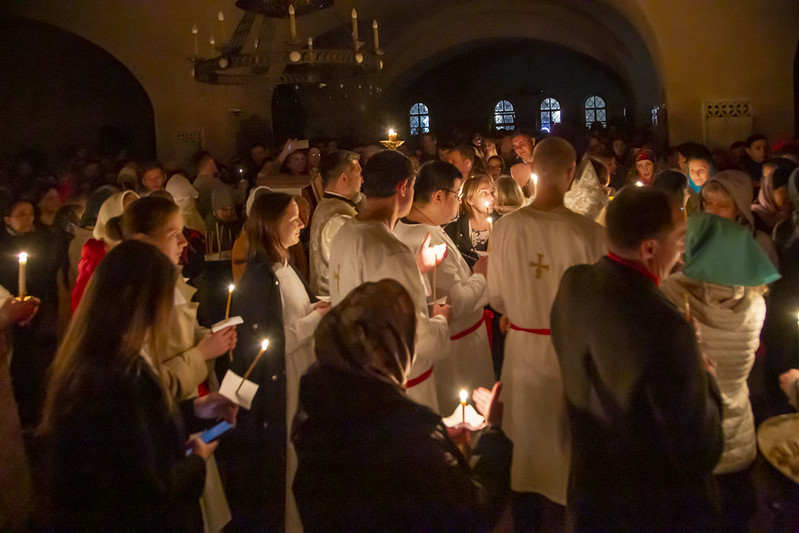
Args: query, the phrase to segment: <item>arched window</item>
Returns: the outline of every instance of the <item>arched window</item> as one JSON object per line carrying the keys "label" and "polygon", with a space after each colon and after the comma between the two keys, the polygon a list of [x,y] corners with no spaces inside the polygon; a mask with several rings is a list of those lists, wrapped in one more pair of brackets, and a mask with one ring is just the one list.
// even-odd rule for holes
{"label": "arched window", "polygon": [[586,127],[589,129],[594,122],[600,122],[603,127],[607,127],[606,105],[604,100],[598,96],[590,96],[585,103],[585,115]]}
{"label": "arched window", "polygon": [[555,98],[547,98],[540,104],[541,130],[544,131],[550,132],[553,125],[561,122],[561,109],[560,104]]}
{"label": "arched window", "polygon": [[429,111],[427,107],[424,103],[419,102],[412,105],[410,109],[410,135],[415,135],[429,132],[430,130]]}
{"label": "arched window", "polygon": [[497,130],[513,130],[515,127],[515,113],[513,105],[508,100],[501,100],[495,105],[494,118],[495,125]]}

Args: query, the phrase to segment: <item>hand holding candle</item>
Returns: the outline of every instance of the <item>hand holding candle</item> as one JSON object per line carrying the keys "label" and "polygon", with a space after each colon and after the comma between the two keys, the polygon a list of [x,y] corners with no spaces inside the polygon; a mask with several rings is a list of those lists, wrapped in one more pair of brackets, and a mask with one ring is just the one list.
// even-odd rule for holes
{"label": "hand holding candle", "polygon": [[23,300],[26,295],[26,275],[27,253],[23,251],[19,253],[18,259],[19,261],[18,284],[18,288],[19,298]]}
{"label": "hand holding candle", "polygon": [[236,390],[236,394],[240,390],[242,385],[244,384],[248,377],[250,375],[261,356],[267,349],[269,343],[268,339],[264,339],[261,344],[261,349],[245,373],[240,384],[239,385]]}

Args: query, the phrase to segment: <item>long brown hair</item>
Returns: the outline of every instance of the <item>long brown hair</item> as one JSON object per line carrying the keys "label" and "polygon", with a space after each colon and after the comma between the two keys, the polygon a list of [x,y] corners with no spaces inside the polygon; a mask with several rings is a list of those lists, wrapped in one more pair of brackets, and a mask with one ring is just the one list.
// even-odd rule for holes
{"label": "long brown hair", "polygon": [[280,242],[278,231],[278,223],[293,200],[292,196],[284,193],[275,192],[261,193],[255,198],[245,225],[245,230],[248,246],[248,259],[258,259],[270,264],[281,263],[288,257],[288,252]]}
{"label": "long brown hair", "polygon": [[489,175],[481,173],[466,180],[462,187],[462,196],[460,208],[460,212],[461,216],[471,217],[473,213],[473,207],[467,203],[467,200],[471,200],[477,193],[482,184],[486,183],[492,187],[493,181]]}
{"label": "long brown hair", "polygon": [[[139,358],[141,350],[147,342],[152,354],[162,354],[167,332],[168,317],[173,304],[177,270],[167,257],[155,246],[134,240],[121,243],[107,254],[94,272],[52,364],[41,430],[48,432],[58,414],[66,412],[81,399],[96,395],[96,391],[109,389],[108,380],[114,373],[127,368]],[[158,373],[159,359],[155,357],[153,363]]]}

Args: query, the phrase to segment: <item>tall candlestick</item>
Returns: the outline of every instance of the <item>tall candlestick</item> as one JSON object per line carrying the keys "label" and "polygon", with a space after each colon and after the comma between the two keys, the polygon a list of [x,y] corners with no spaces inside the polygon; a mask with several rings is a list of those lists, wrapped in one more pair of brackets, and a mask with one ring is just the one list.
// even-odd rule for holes
{"label": "tall candlestick", "polygon": [[463,388],[460,392],[460,403],[462,410],[462,423],[466,424],[466,414],[465,409],[468,397],[468,392],[464,389]]}
{"label": "tall candlestick", "polygon": [[375,51],[379,51],[379,45],[378,26],[378,22],[374,19],[372,25],[373,31],[374,45]]}
{"label": "tall candlestick", "polygon": [[197,57],[199,55],[198,32],[198,28],[196,24],[195,23],[192,27],[194,57]]}
{"label": "tall candlestick", "polygon": [[292,42],[296,40],[296,27],[295,10],[293,5],[289,5],[288,11],[289,15],[290,33],[290,37]]}
{"label": "tall candlestick", "polygon": [[26,274],[27,252],[20,252],[18,258],[19,262],[18,283],[18,291],[20,299],[24,299],[26,295]]}
{"label": "tall candlestick", "polygon": [[259,359],[263,353],[267,350],[269,342],[268,339],[264,339],[261,344],[261,349],[258,354],[249,367],[245,373],[239,386],[237,387],[236,392],[237,393],[248,377],[254,368]]}
{"label": "tall candlestick", "polygon": [[357,12],[355,8],[354,7],[351,12],[352,24],[353,41],[357,44],[359,36],[358,33],[357,16]]}
{"label": "tall candlestick", "polygon": [[315,61],[313,49],[313,39],[309,36],[308,41],[308,42],[309,63],[313,65]]}
{"label": "tall candlestick", "polygon": [[218,11],[217,18],[219,22],[219,27],[220,41],[223,45],[225,42],[225,34],[224,19],[224,15],[222,11]]}

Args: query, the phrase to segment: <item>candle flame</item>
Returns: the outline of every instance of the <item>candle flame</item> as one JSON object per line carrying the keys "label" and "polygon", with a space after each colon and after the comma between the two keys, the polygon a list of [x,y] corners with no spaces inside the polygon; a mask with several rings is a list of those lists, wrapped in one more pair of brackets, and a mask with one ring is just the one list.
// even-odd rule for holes
{"label": "candle flame", "polygon": [[224,20],[224,15],[222,11],[219,11],[217,16],[218,20],[218,21],[223,22]]}
{"label": "candle flame", "polygon": [[375,20],[374,19],[372,25],[373,29],[378,29],[378,22]]}
{"label": "candle flame", "polygon": [[460,399],[461,403],[466,403],[468,398],[468,394],[467,390],[463,389],[460,392]]}
{"label": "candle flame", "polygon": [[263,351],[267,350],[269,343],[268,339],[264,339],[261,344],[261,350]]}
{"label": "candle flame", "polygon": [[489,224],[493,223],[493,219],[492,217],[488,217],[487,220]]}
{"label": "candle flame", "polygon": [[531,173],[531,178],[535,185],[537,185],[538,180],[538,176],[534,173]]}
{"label": "candle flame", "polygon": [[389,136],[394,135],[397,133],[392,129],[388,129],[390,130],[388,132]]}
{"label": "candle flame", "polygon": [[230,293],[232,293],[234,291],[235,287],[233,284],[230,284],[228,287],[229,294]]}
{"label": "candle flame", "polygon": [[19,256],[19,262],[21,263],[25,263],[27,262],[28,254],[25,252],[20,252],[18,258]]}
{"label": "candle flame", "polygon": [[643,187],[644,185],[645,184],[641,181],[638,181],[634,184],[638,187]]}
{"label": "candle flame", "polygon": [[357,12],[355,8],[353,8],[351,12],[351,18],[356,19],[357,17]]}
{"label": "candle flame", "polygon": [[290,4],[288,9],[288,13],[291,15],[294,15],[295,13],[295,9],[293,5],[294,4]]}
{"label": "candle flame", "polygon": [[192,27],[192,34],[196,35],[198,33],[198,29],[196,24],[195,23]]}

